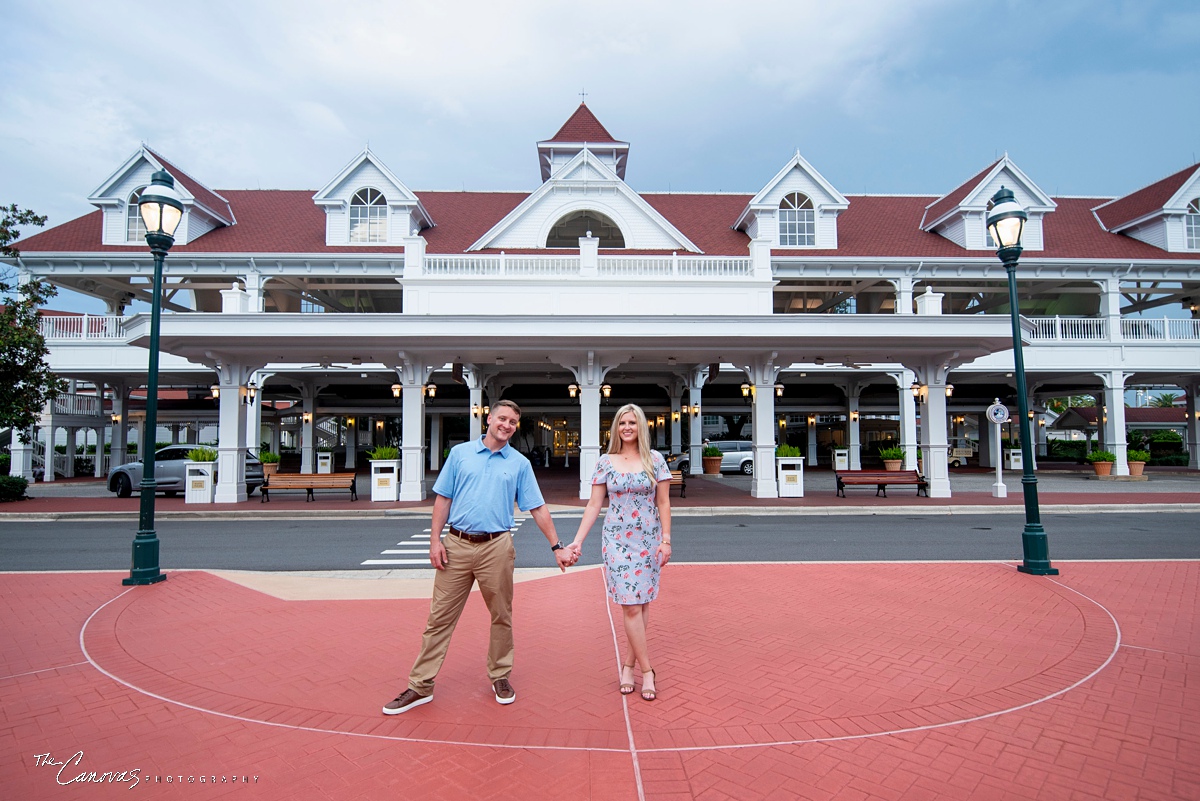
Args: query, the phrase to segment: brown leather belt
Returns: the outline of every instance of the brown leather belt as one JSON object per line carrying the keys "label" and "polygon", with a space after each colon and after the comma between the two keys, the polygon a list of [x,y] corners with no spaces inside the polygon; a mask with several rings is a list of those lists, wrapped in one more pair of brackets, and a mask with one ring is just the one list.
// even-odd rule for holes
{"label": "brown leather belt", "polygon": [[462,531],[450,525],[449,529],[450,533],[462,539],[475,544],[486,543],[509,532],[503,531],[489,533],[470,533]]}

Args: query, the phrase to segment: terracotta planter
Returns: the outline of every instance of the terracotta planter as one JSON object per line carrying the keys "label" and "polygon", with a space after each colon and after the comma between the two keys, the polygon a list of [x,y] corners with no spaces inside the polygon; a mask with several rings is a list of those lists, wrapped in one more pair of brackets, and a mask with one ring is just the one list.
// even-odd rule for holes
{"label": "terracotta planter", "polygon": [[1097,461],[1092,463],[1096,475],[1101,476],[1109,476],[1111,473],[1114,462],[1109,462]]}
{"label": "terracotta planter", "polygon": [[262,469],[265,477],[275,475],[279,469],[279,463],[262,463]]}
{"label": "terracotta planter", "polygon": [[702,458],[702,466],[704,474],[715,475],[720,473],[720,468],[723,457],[719,456],[710,457],[706,456]]}
{"label": "terracotta planter", "polygon": [[889,460],[883,460],[883,464],[886,471],[891,471],[896,472],[900,471],[904,460]]}
{"label": "terracotta planter", "polygon": [[1137,461],[1130,461],[1128,464],[1130,476],[1142,476],[1145,462]]}

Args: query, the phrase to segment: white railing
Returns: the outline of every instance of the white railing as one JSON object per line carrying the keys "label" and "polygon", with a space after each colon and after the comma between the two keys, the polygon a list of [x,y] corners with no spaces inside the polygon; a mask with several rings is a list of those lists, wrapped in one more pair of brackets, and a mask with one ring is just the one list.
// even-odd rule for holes
{"label": "white railing", "polygon": [[[578,276],[583,273],[581,257],[572,256],[510,255],[502,253],[467,256],[426,256],[422,274],[430,276],[497,277],[526,277],[530,278]],[[752,272],[750,258],[663,255],[665,256],[605,256],[598,259],[596,275],[605,276],[640,277],[674,277],[726,278],[749,276]]]}
{"label": "white railing", "polygon": [[54,400],[52,406],[53,414],[91,416],[99,417],[101,413],[100,399],[94,395],[90,395],[75,393],[64,393]]}
{"label": "white railing", "polygon": [[94,316],[90,315],[81,315],[79,316],[41,316],[39,323],[39,332],[46,340],[122,340],[125,336],[122,316],[115,315]]}
{"label": "white railing", "polygon": [[[1100,342],[1110,341],[1108,318],[1068,317],[1041,317],[1037,318],[1025,318],[1031,341]],[[1200,341],[1200,320],[1165,318],[1150,319],[1146,318],[1123,318],[1120,322],[1120,336],[1122,341],[1134,342],[1145,341]]]}

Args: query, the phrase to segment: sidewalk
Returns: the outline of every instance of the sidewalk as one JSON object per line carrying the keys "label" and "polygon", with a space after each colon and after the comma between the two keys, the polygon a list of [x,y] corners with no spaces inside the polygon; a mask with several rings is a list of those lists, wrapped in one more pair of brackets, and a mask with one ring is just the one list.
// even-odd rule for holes
{"label": "sidewalk", "polygon": [[1200,797],[1200,628],[1200,562],[1102,563],[1058,563],[1061,577],[1031,577],[1001,563],[881,564],[670,565],[650,632],[660,695],[654,704],[616,692],[620,614],[607,602],[599,569],[523,573],[515,593],[517,703],[497,706],[483,671],[489,617],[479,597],[470,598],[431,704],[389,719],[378,708],[402,689],[428,612],[428,580],[176,572],[158,586],[123,588],[118,573],[0,575],[1,784],[6,798],[353,799],[1042,799],[1175,799]]}

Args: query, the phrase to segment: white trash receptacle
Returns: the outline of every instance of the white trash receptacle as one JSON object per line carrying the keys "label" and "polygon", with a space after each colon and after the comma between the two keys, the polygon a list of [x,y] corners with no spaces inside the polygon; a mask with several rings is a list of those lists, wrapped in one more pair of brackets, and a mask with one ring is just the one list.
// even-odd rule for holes
{"label": "white trash receptacle", "polygon": [[850,466],[849,449],[834,449],[834,469],[842,471],[849,470]]}
{"label": "white trash receptacle", "polygon": [[398,502],[400,465],[400,460],[371,460],[371,501]]}
{"label": "white trash receptacle", "polygon": [[1005,468],[1012,470],[1023,470],[1023,462],[1022,451],[1019,449],[1009,449],[1005,451]]}
{"label": "white trash receptacle", "polygon": [[185,476],[185,502],[189,504],[196,503],[213,503],[215,494],[215,462],[193,462],[189,461],[184,464]]}
{"label": "white trash receptacle", "polygon": [[804,457],[776,457],[777,471],[778,493],[779,497],[804,497],[804,476],[803,469]]}
{"label": "white trash receptacle", "polygon": [[332,473],[333,459],[333,454],[329,452],[319,452],[317,455],[317,474],[327,474]]}

